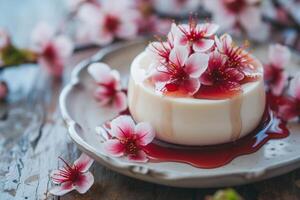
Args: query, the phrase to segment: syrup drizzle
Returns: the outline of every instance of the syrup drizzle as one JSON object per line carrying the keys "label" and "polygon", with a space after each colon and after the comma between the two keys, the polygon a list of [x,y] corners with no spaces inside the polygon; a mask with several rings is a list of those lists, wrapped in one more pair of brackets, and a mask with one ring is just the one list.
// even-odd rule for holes
{"label": "syrup drizzle", "polygon": [[272,139],[278,139],[287,137],[289,135],[289,131],[286,126],[286,123],[275,117],[273,112],[268,109],[266,109],[263,117],[258,127],[248,135],[234,142],[219,145],[196,147],[175,145],[156,140],[152,143],[148,145],[144,149],[148,156],[152,162],[180,162],[185,163],[201,168],[215,168],[223,166],[229,163],[235,158],[239,156],[253,153],[260,149],[265,143]]}

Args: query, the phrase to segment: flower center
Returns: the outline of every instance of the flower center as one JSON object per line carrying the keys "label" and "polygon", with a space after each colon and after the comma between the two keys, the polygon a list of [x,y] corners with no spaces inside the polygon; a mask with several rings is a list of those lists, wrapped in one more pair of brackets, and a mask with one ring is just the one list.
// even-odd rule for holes
{"label": "flower center", "polygon": [[126,154],[131,155],[136,155],[139,150],[139,148],[134,138],[130,138],[132,139],[127,139],[124,141],[122,142],[125,144],[125,148]]}
{"label": "flower center", "polygon": [[119,25],[120,25],[120,21],[117,17],[112,15],[107,15],[109,16],[106,16],[105,22],[104,26],[105,24],[106,30],[108,30],[110,32],[115,32],[117,30]]}
{"label": "flower center", "polygon": [[43,52],[43,56],[48,60],[54,60],[56,58],[57,54],[55,48],[52,44],[48,44],[44,50]]}
{"label": "flower center", "polygon": [[245,0],[223,0],[223,2],[226,8],[230,11],[234,13],[239,13],[245,8],[246,4]]}

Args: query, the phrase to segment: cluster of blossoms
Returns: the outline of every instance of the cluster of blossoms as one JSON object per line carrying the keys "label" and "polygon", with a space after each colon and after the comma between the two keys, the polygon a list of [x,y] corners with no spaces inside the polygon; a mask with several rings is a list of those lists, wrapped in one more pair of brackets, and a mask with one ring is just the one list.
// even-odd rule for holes
{"label": "cluster of blossoms", "polygon": [[287,47],[277,44],[275,45],[271,45],[269,49],[269,62],[264,65],[264,77],[269,94],[270,101],[271,103],[271,107],[280,118],[286,121],[296,119],[294,118],[300,117],[300,74],[296,73],[294,76],[290,77],[289,76],[285,69],[289,65],[291,55],[289,50]]}
{"label": "cluster of blossoms", "polygon": [[244,47],[239,47],[233,43],[230,35],[224,33],[220,38],[215,34],[218,29],[218,25],[211,23],[197,24],[196,20],[191,18],[188,24],[172,25],[171,29],[167,37],[167,41],[154,42],[150,44],[147,50],[154,58],[155,62],[150,67],[148,77],[149,81],[153,84],[156,90],[169,95],[191,96],[209,98],[216,98],[215,94],[219,93],[225,96],[229,96],[241,91],[241,84],[255,80],[260,76],[260,73],[251,57]]}

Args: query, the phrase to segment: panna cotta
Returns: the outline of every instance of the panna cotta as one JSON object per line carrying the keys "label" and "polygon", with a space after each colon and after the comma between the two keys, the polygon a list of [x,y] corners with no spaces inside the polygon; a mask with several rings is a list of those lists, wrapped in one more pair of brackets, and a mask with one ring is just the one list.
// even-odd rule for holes
{"label": "panna cotta", "polygon": [[225,143],[234,141],[246,135],[256,128],[262,117],[265,109],[266,101],[263,77],[263,68],[260,62],[243,48],[234,44],[230,36],[226,34],[220,37],[216,36],[217,25],[208,23],[204,24],[197,24],[194,19],[187,24],[177,25],[173,24],[165,42],[153,42],[132,61],[128,91],[128,104],[131,114],[135,121],[140,122],[145,121],[150,123],[156,131],[156,138],[166,142],[183,145],[209,145]]}

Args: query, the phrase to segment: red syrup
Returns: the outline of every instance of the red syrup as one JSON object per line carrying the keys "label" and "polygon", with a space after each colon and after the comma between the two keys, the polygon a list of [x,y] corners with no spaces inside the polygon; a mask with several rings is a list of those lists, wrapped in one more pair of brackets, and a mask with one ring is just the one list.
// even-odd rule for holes
{"label": "red syrup", "polygon": [[[188,146],[176,145],[163,142],[156,139],[150,144],[143,149],[147,154],[151,162],[177,162],[186,163],[199,168],[215,168],[223,166],[227,164],[239,156],[253,153],[258,150],[271,139],[280,139],[289,136],[289,131],[285,122],[276,117],[274,113],[270,110],[268,104],[259,126],[246,136],[234,142],[224,144],[208,146]],[[130,115],[129,109],[119,114],[122,115]]]}
{"label": "red syrup", "polygon": [[253,153],[260,149],[267,142],[272,139],[278,139],[287,137],[289,135],[289,131],[287,128],[286,123],[277,118],[272,111],[267,108],[260,123],[257,128],[246,136],[234,142],[219,145],[195,147],[191,146],[184,146],[169,144],[156,140],[150,144],[146,146],[144,150],[147,154],[151,161],[156,162],[165,162],[169,161],[186,163],[200,168],[215,168],[223,166],[229,163],[235,158],[239,156]]}

